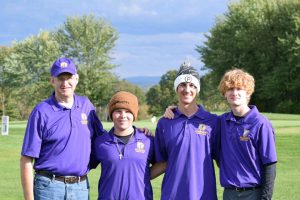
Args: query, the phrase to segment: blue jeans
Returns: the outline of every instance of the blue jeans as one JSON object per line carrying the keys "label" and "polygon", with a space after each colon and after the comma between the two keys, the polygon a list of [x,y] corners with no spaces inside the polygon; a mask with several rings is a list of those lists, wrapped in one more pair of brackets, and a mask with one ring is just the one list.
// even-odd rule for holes
{"label": "blue jeans", "polygon": [[34,183],[34,194],[35,200],[88,200],[89,198],[89,184],[88,179],[84,181],[77,183],[70,184],[55,180],[36,174],[35,176]]}

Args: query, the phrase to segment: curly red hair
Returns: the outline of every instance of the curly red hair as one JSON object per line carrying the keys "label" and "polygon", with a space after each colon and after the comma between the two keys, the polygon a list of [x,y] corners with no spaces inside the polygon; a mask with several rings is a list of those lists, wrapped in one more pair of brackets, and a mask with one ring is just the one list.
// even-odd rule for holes
{"label": "curly red hair", "polygon": [[227,71],[224,75],[218,87],[219,91],[224,95],[226,91],[233,88],[237,88],[244,89],[247,93],[247,94],[251,96],[254,91],[255,83],[255,81],[252,75],[241,69],[234,69]]}

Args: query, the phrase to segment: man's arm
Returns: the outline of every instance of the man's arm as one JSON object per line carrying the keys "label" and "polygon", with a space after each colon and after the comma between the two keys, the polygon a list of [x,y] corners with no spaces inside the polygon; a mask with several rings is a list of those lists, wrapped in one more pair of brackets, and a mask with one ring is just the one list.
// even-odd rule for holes
{"label": "man's arm", "polygon": [[259,148],[260,156],[262,163],[264,163],[262,167],[262,187],[261,200],[267,200],[272,199],[274,184],[275,179],[276,175],[276,169],[277,157],[275,143],[275,135],[274,130],[271,123],[269,122],[263,124],[263,125],[260,129],[260,134],[258,134],[260,147]]}
{"label": "man's arm", "polygon": [[32,200],[34,199],[33,186],[33,158],[25,156],[21,156],[20,160],[20,164],[21,180],[23,189],[24,199],[27,200]]}
{"label": "man's arm", "polygon": [[151,180],[159,176],[163,173],[165,172],[166,168],[166,162],[158,162],[151,166]]}
{"label": "man's arm", "polygon": [[263,166],[262,183],[262,191],[261,200],[270,200],[272,199],[274,184],[275,179],[276,175],[276,163],[272,163]]}

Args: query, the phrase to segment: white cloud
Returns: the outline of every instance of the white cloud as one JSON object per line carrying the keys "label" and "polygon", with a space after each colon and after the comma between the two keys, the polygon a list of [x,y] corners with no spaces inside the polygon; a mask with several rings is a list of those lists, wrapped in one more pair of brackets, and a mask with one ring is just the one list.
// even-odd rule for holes
{"label": "white cloud", "polygon": [[122,77],[142,75],[155,76],[160,76],[167,72],[167,71],[177,69],[183,61],[188,60],[198,69],[203,65],[199,59],[199,54],[195,51],[196,46],[201,44],[203,40],[203,33],[196,33],[186,32],[186,33],[146,35],[141,35],[121,34],[117,46],[114,56],[115,57],[114,61],[119,67],[114,71]]}
{"label": "white cloud", "polygon": [[101,17],[110,22],[113,27],[120,33],[120,38],[112,55],[116,59],[112,61],[120,66],[115,71],[122,77],[138,75],[161,75],[172,69],[177,69],[185,59],[189,59],[195,67],[199,69],[203,65],[199,59],[199,55],[195,50],[196,46],[202,43],[204,39],[202,32],[207,32],[212,25],[216,16],[222,14],[226,9],[226,5],[230,0],[163,0],[124,0],[120,1],[104,0],[91,0],[87,1],[77,0],[58,0],[46,1],[13,0],[2,2],[0,15],[1,21],[0,40],[0,44],[9,44],[13,39],[21,40],[33,34],[37,34],[41,29],[50,31],[63,24],[67,16],[87,14],[93,14],[97,17]]}
{"label": "white cloud", "polygon": [[130,5],[122,3],[122,4],[119,5],[118,12],[120,16],[156,16],[157,14],[157,12],[153,10],[149,10],[143,9],[141,5],[136,4],[132,4]]}

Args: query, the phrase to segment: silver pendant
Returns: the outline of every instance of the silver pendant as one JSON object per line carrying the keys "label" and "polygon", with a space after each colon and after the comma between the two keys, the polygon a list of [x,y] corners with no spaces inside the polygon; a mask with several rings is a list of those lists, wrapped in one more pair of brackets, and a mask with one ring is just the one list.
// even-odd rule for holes
{"label": "silver pendant", "polygon": [[119,159],[121,160],[123,156],[122,154],[119,154]]}

